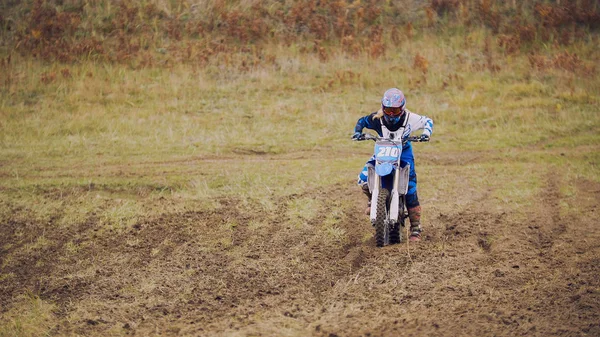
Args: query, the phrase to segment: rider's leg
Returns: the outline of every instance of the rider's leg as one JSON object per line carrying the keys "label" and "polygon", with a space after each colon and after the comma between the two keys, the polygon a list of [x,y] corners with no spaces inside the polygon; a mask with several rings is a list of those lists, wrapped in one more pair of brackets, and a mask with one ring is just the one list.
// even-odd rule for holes
{"label": "rider's leg", "polygon": [[358,184],[361,188],[362,192],[365,194],[368,199],[367,204],[367,209],[365,210],[365,214],[369,215],[370,213],[371,201],[371,197],[372,195],[369,189],[368,184],[368,171],[369,167],[374,165],[374,157],[372,157],[365,165],[358,177]]}
{"label": "rider's leg", "polygon": [[409,217],[411,225],[410,231],[410,235],[409,240],[412,241],[420,241],[422,229],[420,224],[421,210],[421,206],[417,206],[412,208],[408,209]]}
{"label": "rider's leg", "polygon": [[367,183],[364,183],[361,187],[362,191],[366,196],[368,200],[367,203],[367,207],[365,211],[365,214],[369,216],[370,212],[372,193],[370,191]]}
{"label": "rider's leg", "polygon": [[421,224],[421,208],[417,193],[417,177],[415,169],[414,157],[411,148],[403,151],[402,156],[402,160],[410,164],[411,166],[409,174],[409,180],[408,189],[406,197],[406,206],[407,206],[410,224],[410,234],[409,241],[419,241],[421,237],[421,233],[422,229]]}
{"label": "rider's leg", "polygon": [[414,177],[410,177],[409,184],[409,190],[406,196],[407,207],[410,224],[410,234],[409,241],[420,241],[422,229],[421,224],[421,211],[422,209],[419,203],[418,197],[416,189],[416,174]]}

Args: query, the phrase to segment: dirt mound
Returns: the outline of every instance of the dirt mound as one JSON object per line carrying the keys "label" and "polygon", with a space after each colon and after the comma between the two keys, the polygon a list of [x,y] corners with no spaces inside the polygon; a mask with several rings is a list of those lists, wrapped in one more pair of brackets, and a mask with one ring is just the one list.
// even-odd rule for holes
{"label": "dirt mound", "polygon": [[[219,200],[220,207],[214,210],[176,213],[145,219],[122,231],[102,232],[98,219],[91,218],[73,230],[48,230],[52,224],[29,221],[12,221],[1,227],[3,252],[2,275],[7,275],[0,284],[0,300],[4,314],[19,303],[18,295],[26,289],[56,306],[52,313],[59,322],[51,332],[56,335],[82,334],[89,335],[122,334],[155,335],[306,335],[329,336],[390,335],[600,335],[600,253],[597,202],[600,196],[600,185],[587,181],[580,181],[574,201],[583,211],[579,217],[562,215],[561,182],[549,176],[542,191],[526,212],[526,221],[518,222],[505,211],[472,207],[491,201],[490,193],[479,194],[469,203],[458,205],[449,213],[430,210],[423,242],[375,248],[371,228],[361,211],[363,198],[354,186],[336,186],[327,193],[311,191],[278,201],[275,210],[254,209],[233,198]],[[289,216],[289,204],[312,199],[327,201],[317,215],[295,223]],[[15,242],[36,242],[41,236],[47,241],[43,248],[22,250]]]}

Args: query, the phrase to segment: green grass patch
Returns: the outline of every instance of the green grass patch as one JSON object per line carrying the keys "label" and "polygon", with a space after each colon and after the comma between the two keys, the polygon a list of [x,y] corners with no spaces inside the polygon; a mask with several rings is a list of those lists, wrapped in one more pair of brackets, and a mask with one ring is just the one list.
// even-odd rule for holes
{"label": "green grass patch", "polygon": [[26,294],[19,297],[18,302],[6,313],[2,316],[3,327],[0,331],[0,336],[16,336],[20,337],[31,336],[42,336],[49,335],[56,324],[56,318],[53,312],[56,306],[53,304],[43,300],[32,294]]}

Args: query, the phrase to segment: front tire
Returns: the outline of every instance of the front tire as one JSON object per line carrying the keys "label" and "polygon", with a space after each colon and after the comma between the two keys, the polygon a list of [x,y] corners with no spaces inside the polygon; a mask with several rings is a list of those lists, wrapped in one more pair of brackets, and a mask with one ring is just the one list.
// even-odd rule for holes
{"label": "front tire", "polygon": [[401,196],[399,206],[399,217],[398,222],[391,227],[390,232],[390,244],[397,244],[401,242],[402,238],[402,232],[401,230],[404,225],[405,220],[403,199]]}
{"label": "front tire", "polygon": [[395,224],[390,227],[392,227],[390,231],[390,244],[397,244],[401,242],[401,233],[400,229],[401,225],[398,223]]}
{"label": "front tire", "polygon": [[389,235],[389,227],[387,219],[388,208],[387,205],[387,201],[390,194],[389,190],[382,188],[379,192],[377,200],[376,211],[376,217],[374,222],[375,230],[375,238],[377,247],[382,247],[385,245],[387,236]]}

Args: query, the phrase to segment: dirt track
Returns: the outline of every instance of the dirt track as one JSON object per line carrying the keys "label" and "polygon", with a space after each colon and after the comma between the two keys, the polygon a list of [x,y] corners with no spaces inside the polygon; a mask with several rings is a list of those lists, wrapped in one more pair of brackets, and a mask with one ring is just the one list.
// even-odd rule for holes
{"label": "dirt track", "polygon": [[[1,226],[1,257],[12,256],[2,266],[2,274],[14,273],[14,277],[0,282],[0,300],[4,314],[16,303],[19,294],[27,289],[45,301],[56,304],[53,314],[59,323],[51,330],[54,335],[105,335],[110,334],[161,335],[314,335],[318,336],[443,335],[583,335],[600,336],[600,234],[598,208],[600,185],[582,180],[577,183],[575,201],[586,212],[579,217],[562,218],[558,210],[561,202],[559,177],[547,175],[543,191],[526,211],[528,221],[515,224],[507,212],[490,207],[495,202],[485,189],[463,196],[461,202],[443,209],[425,200],[426,230],[422,243],[375,248],[373,240],[365,239],[372,231],[365,216],[361,214],[364,198],[353,184],[337,186],[326,194],[310,191],[279,202],[280,209],[295,198],[310,198],[323,201],[322,215],[330,213],[327,207],[349,205],[333,216],[348,238],[344,244],[323,240],[323,218],[316,218],[302,224],[290,224],[284,212],[253,213],[234,199],[221,199],[219,210],[168,214],[139,222],[125,232],[113,235],[99,232],[100,221],[92,216],[77,228],[48,230],[52,225],[19,218]],[[44,234],[47,246],[19,254],[19,245],[7,245],[16,242],[33,242]],[[76,255],[65,255],[65,244],[75,241],[80,247]]]}

